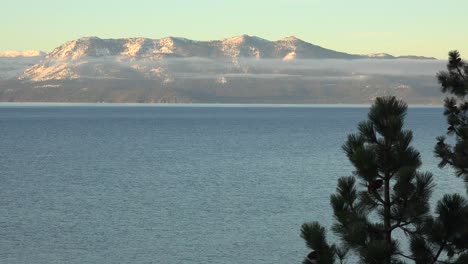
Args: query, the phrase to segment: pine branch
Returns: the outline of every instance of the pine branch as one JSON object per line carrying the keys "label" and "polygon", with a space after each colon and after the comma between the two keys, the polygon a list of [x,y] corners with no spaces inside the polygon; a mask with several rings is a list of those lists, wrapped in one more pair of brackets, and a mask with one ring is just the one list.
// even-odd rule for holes
{"label": "pine branch", "polygon": [[453,132],[455,133],[457,137],[462,138],[463,138],[463,135],[458,128],[454,128]]}
{"label": "pine branch", "polygon": [[437,262],[440,255],[445,247],[447,243],[447,240],[444,240],[444,241],[441,245],[438,251],[434,257],[433,260],[432,264],[436,263]]}
{"label": "pine branch", "polygon": [[408,256],[400,252],[399,252],[395,254],[411,260],[417,261],[418,259],[411,256]]}
{"label": "pine branch", "polygon": [[414,230],[410,230],[404,226],[403,226],[399,228],[405,232],[406,235],[406,233],[411,235],[415,235],[417,232]]}
{"label": "pine branch", "polygon": [[461,71],[461,70],[457,64],[456,68],[459,75],[463,80],[465,82],[467,82],[467,80],[464,75]]}
{"label": "pine branch", "polygon": [[376,199],[381,203],[380,205],[385,207],[386,203],[377,191],[376,191],[372,193],[375,199]]}
{"label": "pine branch", "polygon": [[453,263],[439,260],[437,261],[436,262],[436,263],[449,264],[453,264]]}
{"label": "pine branch", "polygon": [[398,222],[391,227],[391,231],[392,231],[397,228],[401,228],[402,229],[407,226],[412,224],[415,223],[411,221],[407,222],[401,223],[401,219],[400,218],[399,222]]}

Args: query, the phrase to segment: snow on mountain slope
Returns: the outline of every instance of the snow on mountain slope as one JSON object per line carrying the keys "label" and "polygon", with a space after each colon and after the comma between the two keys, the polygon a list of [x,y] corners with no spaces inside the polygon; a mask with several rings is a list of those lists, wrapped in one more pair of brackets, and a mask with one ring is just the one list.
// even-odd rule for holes
{"label": "snow on mountain slope", "polygon": [[182,38],[168,37],[160,39],[135,38],[121,39],[102,39],[95,37],[86,37],[70,41],[58,47],[46,56],[46,60],[75,60],[87,57],[102,57],[117,56],[128,59],[158,59],[166,57],[191,57],[195,56],[204,57],[209,56],[211,47],[200,45],[201,42],[194,41]]}
{"label": "snow on mountain slope", "polygon": [[196,57],[219,58],[228,58],[230,59],[243,57],[252,58],[282,58],[292,52],[296,52],[299,58],[303,59],[312,58],[338,58],[347,59],[365,57],[358,55],[353,55],[326,49],[303,41],[294,37],[290,37],[275,41],[271,41],[254,36],[242,35],[222,40],[208,41],[195,41],[183,38],[169,37],[158,39],[137,38],[119,39],[102,39],[95,37],[88,37],[82,38],[68,42],[58,47],[48,54],[46,59],[63,60],[74,60],[86,57],[94,57],[117,56],[135,59],[157,59],[167,57]]}
{"label": "snow on mountain slope", "polygon": [[291,37],[284,38],[275,42],[275,46],[277,47],[278,54],[283,58],[292,52],[295,52],[296,58],[301,59],[356,59],[363,58],[363,56],[344,53],[335,51],[318,46],[304,41],[297,38],[293,36],[289,36]]}
{"label": "snow on mountain slope", "polygon": [[372,53],[367,55],[369,58],[389,59],[394,59],[395,57],[389,54],[385,53]]}
{"label": "snow on mountain slope", "polygon": [[[304,41],[292,36],[275,41],[271,41],[254,36],[242,35],[221,40],[207,41],[196,41],[184,38],[170,37],[159,39],[137,38],[115,39],[103,39],[96,37],[86,37],[70,41],[56,48],[48,54],[39,62],[25,70],[19,79],[36,81],[57,80],[67,80],[83,78],[134,78],[139,79],[162,78],[160,72],[165,72],[164,78],[170,79],[171,63],[168,59],[181,59],[200,58],[215,61],[223,61],[231,64],[226,71],[233,71],[246,73],[252,69],[248,68],[240,68],[239,59],[276,59],[285,61],[306,59],[339,59],[396,58],[387,54],[356,55],[330,50]],[[196,68],[199,73],[205,70],[201,65],[195,65],[191,62],[178,63],[179,70],[184,69],[189,72]]]}

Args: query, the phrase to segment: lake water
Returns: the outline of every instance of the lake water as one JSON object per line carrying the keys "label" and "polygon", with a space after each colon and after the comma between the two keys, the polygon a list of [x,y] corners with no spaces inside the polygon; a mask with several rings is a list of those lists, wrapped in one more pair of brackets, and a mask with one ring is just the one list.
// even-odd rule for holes
{"label": "lake water", "polygon": [[[351,175],[352,168],[341,149],[347,135],[356,130],[357,123],[366,118],[368,107],[303,106],[132,106],[0,104],[0,263],[158,263],[169,264],[192,263],[262,264],[281,263],[300,263],[308,251],[299,235],[302,222],[317,220],[328,226],[333,217],[328,198],[335,188],[337,177]],[[437,188],[434,199],[440,198],[443,193],[456,191],[464,193],[463,183],[447,170],[439,170],[432,152],[436,137],[447,130],[441,108],[410,108],[406,126],[414,131],[414,146],[422,152],[423,169],[434,172]]]}

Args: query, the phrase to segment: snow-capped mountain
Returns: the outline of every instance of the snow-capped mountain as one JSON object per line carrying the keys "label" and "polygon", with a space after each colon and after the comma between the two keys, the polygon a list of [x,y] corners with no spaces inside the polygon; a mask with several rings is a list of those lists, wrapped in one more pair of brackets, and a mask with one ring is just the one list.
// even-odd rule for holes
{"label": "snow-capped mountain", "polygon": [[[159,39],[137,38],[115,39],[103,39],[96,37],[87,37],[67,42],[45,55],[33,52],[19,53],[8,53],[8,57],[0,57],[0,101],[73,102],[140,102],[163,103],[171,102],[234,103],[367,103],[377,96],[393,94],[412,102],[424,103],[437,101],[440,94],[434,82],[434,75],[445,67],[444,62],[424,57],[408,56],[397,57],[384,53],[364,55],[349,54],[324,48],[293,37],[272,41],[252,36],[242,35],[221,40],[205,41],[196,41],[184,38],[170,37]],[[24,57],[28,53],[31,57]]]}
{"label": "snow-capped mountain", "polygon": [[[367,57],[371,58],[388,59],[392,59],[397,58],[387,53],[370,53],[372,54],[367,54]],[[364,56],[366,56],[365,54]]]}
{"label": "snow-capped mountain", "polygon": [[424,60],[434,60],[437,58],[432,57],[418,56],[410,55],[398,56],[394,56],[390,54],[386,53],[370,53],[372,54],[362,55],[369,58],[382,59],[405,59]]}
{"label": "snow-capped mountain", "polygon": [[158,39],[137,38],[119,39],[101,39],[97,37],[88,37],[82,38],[68,42],[58,47],[48,54],[46,59],[63,60],[74,60],[86,57],[94,57],[117,56],[124,58],[141,59],[149,60],[170,57],[230,58],[229,59],[245,57],[246,58],[283,58],[295,52],[297,58],[305,59],[316,58],[338,58],[343,59],[360,58],[365,56],[347,54],[326,49],[303,41],[294,37],[290,37],[275,41],[270,41],[254,36],[242,35],[222,40],[208,41],[196,41],[183,38],[169,37]]}
{"label": "snow-capped mountain", "polygon": [[245,69],[239,69],[239,60],[252,59],[277,59],[285,61],[315,59],[358,59],[381,58],[392,59],[397,58],[388,54],[355,55],[331,50],[309,43],[292,36],[275,41],[271,41],[254,36],[243,35],[221,40],[207,41],[196,41],[184,38],[170,37],[159,39],[137,38],[115,39],[103,39],[96,37],[86,37],[68,42],[56,48],[37,64],[25,70],[20,79],[38,81],[89,78],[150,78],[161,78],[161,72],[168,71],[166,60],[171,58],[182,59],[197,59],[219,60],[232,63],[231,67],[237,71],[245,71]]}

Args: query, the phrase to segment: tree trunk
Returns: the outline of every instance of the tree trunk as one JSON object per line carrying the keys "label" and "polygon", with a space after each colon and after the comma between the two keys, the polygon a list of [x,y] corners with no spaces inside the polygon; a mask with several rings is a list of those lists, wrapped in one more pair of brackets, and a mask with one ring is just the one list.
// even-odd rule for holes
{"label": "tree trunk", "polygon": [[[391,235],[391,211],[390,190],[390,177],[389,173],[386,173],[384,181],[384,233],[385,239],[389,248],[391,247],[392,240]],[[386,264],[390,264],[391,262],[391,257],[389,254],[386,260]]]}
{"label": "tree trunk", "polygon": [[[387,245],[390,250],[392,240],[391,235],[391,212],[390,189],[390,183],[391,173],[387,167],[384,173],[384,236]],[[390,157],[392,155],[390,151],[391,147],[391,143],[386,137],[385,142],[386,149],[385,147],[384,157],[386,166],[388,166]],[[391,254],[388,254],[384,264],[391,264]]]}

